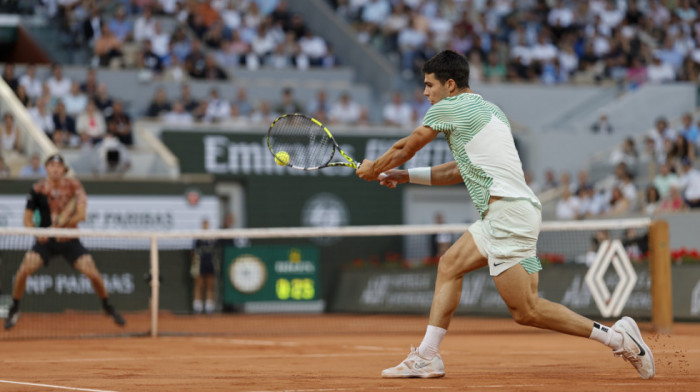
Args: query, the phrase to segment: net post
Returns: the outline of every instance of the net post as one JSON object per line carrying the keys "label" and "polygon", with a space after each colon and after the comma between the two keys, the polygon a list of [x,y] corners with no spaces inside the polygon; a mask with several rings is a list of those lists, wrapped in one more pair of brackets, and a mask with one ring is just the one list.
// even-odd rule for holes
{"label": "net post", "polygon": [[649,230],[649,263],[651,282],[652,312],[652,326],[657,332],[664,333],[670,333],[672,329],[673,319],[673,311],[671,281],[671,268],[669,234],[669,226],[667,222],[662,220],[655,220],[651,222]]}
{"label": "net post", "polygon": [[159,266],[157,236],[152,236],[150,246],[150,261],[151,277],[150,281],[151,293],[151,301],[150,306],[151,316],[150,314],[151,322],[151,337],[157,337],[158,335],[159,286]]}

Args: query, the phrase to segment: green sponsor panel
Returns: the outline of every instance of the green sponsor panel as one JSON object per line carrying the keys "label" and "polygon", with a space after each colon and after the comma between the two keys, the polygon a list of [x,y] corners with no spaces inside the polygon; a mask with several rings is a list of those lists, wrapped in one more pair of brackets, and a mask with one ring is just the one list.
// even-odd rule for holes
{"label": "green sponsor panel", "polygon": [[224,248],[224,258],[222,280],[224,308],[241,309],[245,311],[323,311],[323,303],[319,275],[319,251],[317,247],[305,245],[268,245],[266,246],[253,246],[245,248],[228,247]]}
{"label": "green sponsor panel", "polygon": [[[346,271],[341,275],[330,309],[335,312],[396,313],[428,314],[431,305],[436,274],[436,268],[413,269],[377,270],[373,269]],[[540,273],[539,293],[541,297],[560,303],[578,313],[591,318],[601,318],[600,313],[584,280],[588,267],[577,265],[546,266]],[[486,269],[482,269],[465,275],[459,306],[456,313],[465,315],[470,314],[508,316],[509,312]],[[672,266],[674,318],[678,320],[700,320],[700,265],[691,265]],[[651,318],[651,283],[648,265],[634,265],[638,280],[621,314],[644,319]],[[611,269],[605,274],[605,282],[611,290],[619,282],[616,273]]]}

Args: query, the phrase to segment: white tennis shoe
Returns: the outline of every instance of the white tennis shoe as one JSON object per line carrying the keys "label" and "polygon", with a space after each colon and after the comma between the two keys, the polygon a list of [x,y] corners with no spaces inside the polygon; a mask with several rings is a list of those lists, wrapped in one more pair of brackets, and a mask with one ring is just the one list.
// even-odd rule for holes
{"label": "white tennis shoe", "polygon": [[612,329],[623,335],[623,342],[621,348],[613,351],[614,355],[623,357],[624,360],[630,362],[636,369],[643,379],[651,379],[655,374],[655,366],[652,352],[643,340],[639,329],[635,321],[629,317],[623,317],[612,326]]}
{"label": "white tennis shoe", "polygon": [[405,360],[395,367],[384,369],[381,374],[383,378],[437,378],[445,376],[443,361],[438,353],[432,360],[425,359],[419,356],[415,348],[411,346],[411,351]]}

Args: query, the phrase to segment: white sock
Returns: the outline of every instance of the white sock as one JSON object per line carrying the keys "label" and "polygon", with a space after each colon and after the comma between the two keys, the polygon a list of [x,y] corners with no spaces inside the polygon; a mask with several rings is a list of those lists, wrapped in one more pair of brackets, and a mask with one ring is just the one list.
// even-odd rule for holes
{"label": "white sock", "polygon": [[202,313],[204,308],[204,305],[202,300],[193,300],[193,305],[192,305],[194,313]]}
{"label": "white sock", "polygon": [[595,321],[589,338],[597,341],[615,350],[621,348],[623,339],[622,334],[616,331],[609,327],[607,327],[596,322]]}
{"label": "white sock", "polygon": [[212,300],[206,300],[205,305],[205,312],[208,314],[210,314],[214,312],[215,308],[215,302]]}
{"label": "white sock", "polygon": [[428,360],[432,360],[438,353],[440,344],[444,337],[447,332],[447,330],[436,326],[428,325],[425,335],[420,345],[417,350],[418,355],[423,358]]}

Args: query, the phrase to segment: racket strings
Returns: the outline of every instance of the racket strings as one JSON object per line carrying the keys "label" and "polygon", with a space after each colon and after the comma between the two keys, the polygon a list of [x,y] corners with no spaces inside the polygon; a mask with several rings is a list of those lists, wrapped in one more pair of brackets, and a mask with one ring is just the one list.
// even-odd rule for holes
{"label": "racket strings", "polygon": [[289,165],[304,168],[311,168],[325,166],[331,161],[334,153],[334,145],[332,141],[321,127],[310,119],[306,117],[295,115],[290,115],[280,119],[274,123],[269,132],[269,141],[271,150],[275,153],[285,150],[289,155]]}

